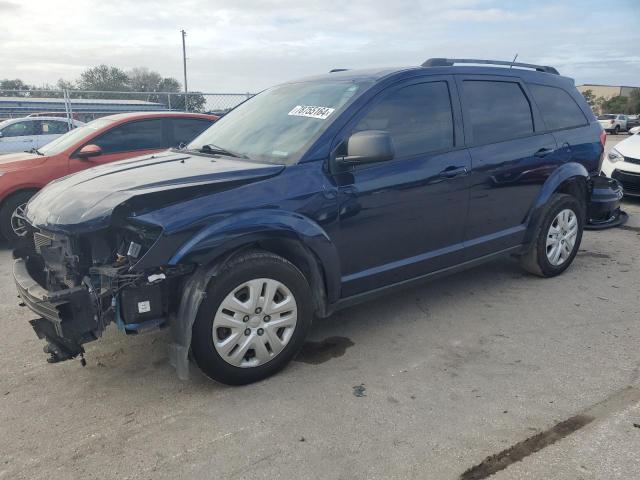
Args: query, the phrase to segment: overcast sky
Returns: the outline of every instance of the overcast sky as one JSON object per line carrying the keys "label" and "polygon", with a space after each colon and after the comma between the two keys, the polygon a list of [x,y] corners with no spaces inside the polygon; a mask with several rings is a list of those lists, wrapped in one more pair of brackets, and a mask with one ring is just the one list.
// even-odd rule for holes
{"label": "overcast sky", "polygon": [[102,0],[0,0],[0,78],[19,78],[33,84],[55,83],[59,78],[74,80],[85,68],[103,63],[127,69],[144,66],[182,80],[182,57],[180,29],[187,30],[189,88],[210,92],[252,92],[289,79],[324,72],[335,67],[365,67],[417,65],[429,57],[459,57],[511,59],[517,51],[520,61],[552,65],[579,83],[640,85],[640,0],[596,1],[585,0],[559,1],[442,0],[438,1],[380,0],[227,0],[146,1]]}

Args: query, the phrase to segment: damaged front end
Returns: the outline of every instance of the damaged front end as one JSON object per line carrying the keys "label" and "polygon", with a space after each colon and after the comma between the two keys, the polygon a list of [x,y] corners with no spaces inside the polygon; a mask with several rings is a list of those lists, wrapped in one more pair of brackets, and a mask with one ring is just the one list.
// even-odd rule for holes
{"label": "damaged front end", "polygon": [[159,266],[148,269],[138,268],[139,261],[162,233],[159,227],[122,222],[106,229],[75,236],[51,232],[33,228],[15,251],[14,278],[22,303],[41,317],[30,322],[38,337],[47,341],[44,351],[50,355],[48,361],[53,363],[84,355],[83,345],[99,338],[110,323],[114,323],[126,333],[138,333],[146,329],[163,327],[168,321],[170,313],[176,309],[177,296],[171,294],[180,278],[194,270],[188,265]]}

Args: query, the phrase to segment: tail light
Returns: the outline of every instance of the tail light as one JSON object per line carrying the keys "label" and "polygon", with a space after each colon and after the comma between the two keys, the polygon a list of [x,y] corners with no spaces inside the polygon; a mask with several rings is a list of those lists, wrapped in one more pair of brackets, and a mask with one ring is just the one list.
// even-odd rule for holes
{"label": "tail light", "polygon": [[605,153],[605,147],[607,135],[605,130],[601,128],[600,137],[600,142],[602,146],[602,151],[600,159],[600,169],[601,167],[604,159]]}

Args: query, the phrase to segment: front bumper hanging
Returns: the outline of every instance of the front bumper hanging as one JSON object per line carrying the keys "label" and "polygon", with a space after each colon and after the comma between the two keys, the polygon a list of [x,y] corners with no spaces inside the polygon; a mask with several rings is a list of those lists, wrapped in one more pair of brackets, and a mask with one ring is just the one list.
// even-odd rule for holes
{"label": "front bumper hanging", "polygon": [[620,204],[624,194],[622,185],[617,180],[604,176],[596,176],[591,178],[591,191],[589,204],[587,210],[587,221],[585,227],[586,230],[598,230],[610,228],[624,224],[628,220],[628,215],[620,209]]}
{"label": "front bumper hanging", "polygon": [[44,351],[50,355],[49,362],[53,363],[73,358],[84,353],[83,344],[97,339],[97,334],[101,329],[99,323],[100,318],[97,306],[97,302],[89,288],[85,285],[53,292],[45,289],[39,285],[29,272],[27,262],[19,257],[14,263],[13,274],[19,296],[24,304],[41,317],[30,322],[38,337],[47,341]]}

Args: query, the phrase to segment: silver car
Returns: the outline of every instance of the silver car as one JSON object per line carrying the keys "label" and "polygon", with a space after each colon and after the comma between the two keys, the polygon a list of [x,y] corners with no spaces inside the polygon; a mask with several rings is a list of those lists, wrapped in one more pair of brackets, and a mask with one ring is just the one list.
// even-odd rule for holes
{"label": "silver car", "polygon": [[[0,122],[0,154],[27,151],[40,148],[69,130],[69,125],[66,118],[58,117],[46,117],[30,117],[11,119]],[[84,124],[83,123],[73,119],[72,123],[75,128]]]}

